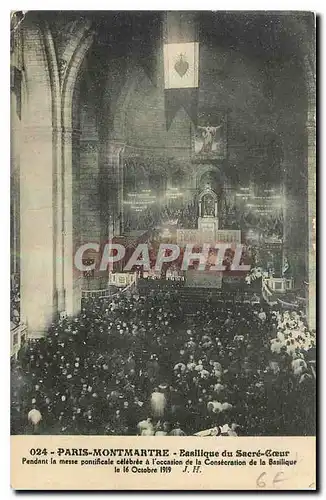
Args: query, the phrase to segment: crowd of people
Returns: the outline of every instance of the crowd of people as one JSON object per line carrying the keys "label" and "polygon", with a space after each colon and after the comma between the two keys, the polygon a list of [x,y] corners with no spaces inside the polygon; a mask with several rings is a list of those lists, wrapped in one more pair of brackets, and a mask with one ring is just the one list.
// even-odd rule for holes
{"label": "crowd of people", "polygon": [[273,211],[258,212],[260,211],[235,206],[225,211],[225,215],[220,218],[224,228],[233,229],[240,229],[245,232],[252,230],[256,234],[258,239],[263,240],[271,239],[276,240],[282,240],[283,236],[283,215],[281,211],[277,212]]}
{"label": "crowd of people", "polygon": [[[223,204],[219,214],[219,226],[223,229],[240,229],[246,233],[251,230],[259,240],[264,240],[271,239],[277,241],[283,240],[283,216],[282,211],[274,211],[268,208],[264,211],[255,210],[255,209],[241,205],[232,205]],[[194,201],[184,206],[170,204],[163,207],[158,204],[152,204],[140,211],[136,212],[126,212],[124,218],[124,231],[153,229],[168,223],[174,223],[178,228],[191,229],[196,229],[198,226],[198,204]]]}
{"label": "crowd of people", "polygon": [[125,214],[124,227],[125,231],[149,229],[153,229],[161,226],[167,223],[170,223],[181,228],[193,229],[197,228],[198,216],[198,206],[193,202],[183,207],[179,206],[167,205],[163,207],[156,205],[151,205],[142,211]]}
{"label": "crowd of people", "polygon": [[[231,435],[313,435],[315,431],[315,378],[309,362],[314,345],[312,333],[310,343],[293,342],[288,332],[298,329],[298,320],[301,338],[308,334],[302,318],[287,316],[262,304],[228,303],[216,305],[212,295],[196,310],[185,312],[179,299],[178,288],[167,290],[155,290],[142,297],[136,290],[128,296],[121,294],[109,302],[105,299],[89,299],[84,302],[80,314],[73,318],[62,318],[51,325],[47,337],[29,342],[20,352],[17,360],[12,361],[12,433],[127,435],[191,435],[208,428],[228,428]],[[285,324],[287,331],[282,344],[275,349],[275,341]],[[39,416],[35,425],[27,420],[34,413]],[[289,353],[287,341],[293,346]]]}

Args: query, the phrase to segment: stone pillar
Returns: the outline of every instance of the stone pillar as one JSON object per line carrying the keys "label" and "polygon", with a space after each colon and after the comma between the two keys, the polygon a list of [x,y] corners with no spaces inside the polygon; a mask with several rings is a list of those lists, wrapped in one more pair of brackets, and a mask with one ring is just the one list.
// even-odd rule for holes
{"label": "stone pillar", "polygon": [[295,152],[295,145],[288,140],[284,144],[284,157],[282,165],[284,174],[283,181],[283,195],[284,199],[283,208],[283,258],[287,257],[290,267],[289,274],[294,277],[296,287],[302,287],[306,274],[306,260],[307,246],[305,225],[307,206],[307,199],[302,175],[305,169],[303,152],[299,151]]}
{"label": "stone pillar", "polygon": [[121,149],[120,155],[119,166],[119,178],[118,199],[118,204],[120,212],[120,231],[123,235],[124,231],[124,145]]}
{"label": "stone pillar", "polygon": [[289,255],[291,252],[290,240],[291,228],[291,211],[290,194],[287,187],[288,179],[287,180],[288,173],[291,168],[291,164],[288,160],[284,159],[282,163],[283,175],[282,193],[283,195],[283,233],[282,256],[282,262],[281,266],[283,267],[283,263],[285,258],[289,259]]}
{"label": "stone pillar", "polygon": [[307,316],[309,328],[315,330],[316,328],[316,137],[315,98],[315,94],[314,89],[310,89],[311,94],[308,104],[307,129],[308,148],[307,163],[308,189],[308,235],[309,241],[308,264],[308,307]]}
{"label": "stone pillar", "polygon": [[110,234],[110,238],[114,235],[120,235],[123,227],[123,176],[122,155],[125,144],[119,141],[112,141],[107,145],[106,167],[106,171],[104,174],[106,178],[107,192],[104,193],[105,199],[103,204],[104,212],[105,210],[104,218],[107,229],[110,214],[113,220],[112,224],[113,234]]}
{"label": "stone pillar", "polygon": [[74,227],[74,213],[78,210],[79,204],[79,194],[78,183],[76,183],[76,169],[73,168],[73,140],[73,130],[64,128],[62,138],[63,156],[64,160],[63,164],[64,188],[63,194],[64,198],[64,221],[63,225],[64,245],[64,264],[63,262],[64,274],[65,310],[68,315],[74,315],[79,312],[81,303],[81,282],[79,272],[74,265],[74,256],[76,249],[77,243],[76,233],[79,229]]}
{"label": "stone pillar", "polygon": [[22,30],[13,28],[10,36],[11,40],[10,55],[10,123],[11,127],[10,144],[10,163],[11,161],[10,176],[10,250],[11,254],[10,263],[10,273],[14,275],[13,283],[20,285],[20,184],[20,152],[21,144],[20,145],[21,128],[22,90],[23,67],[22,54]]}
{"label": "stone pillar", "polygon": [[20,235],[21,257],[21,318],[28,324],[29,337],[38,337],[43,335],[52,319],[54,312],[54,302],[55,282],[54,271],[55,267],[54,252],[55,241],[53,195],[53,155],[52,128],[25,124],[22,130],[21,151],[20,186]]}
{"label": "stone pillar", "polygon": [[80,224],[81,244],[93,241],[99,242],[101,237],[100,232],[100,217],[99,184],[99,171],[98,148],[98,143],[97,139],[91,140],[85,140],[81,139],[79,148],[80,154],[79,168],[80,178]]}
{"label": "stone pillar", "polygon": [[[62,229],[60,222],[62,218],[62,202],[58,194],[62,191],[60,186],[63,181],[61,169],[61,148],[60,144],[61,130],[55,115],[58,111],[57,88],[51,77],[48,54],[44,45],[44,34],[33,16],[27,16],[21,24],[23,46],[21,66],[21,97],[20,101],[21,119],[19,149],[19,172],[20,252],[21,310],[21,320],[27,323],[29,337],[39,337],[44,335],[58,310],[58,299],[57,286],[61,292],[63,288],[60,283],[60,267],[63,261],[60,253]],[[12,131],[14,140],[18,139],[15,125]]]}
{"label": "stone pillar", "polygon": [[10,202],[11,214],[11,225],[10,229],[11,235],[11,273],[19,273],[19,246],[20,248],[19,239],[20,215],[19,207],[20,203],[19,198],[19,178],[20,156],[20,122],[17,111],[17,97],[12,89],[11,92],[11,138],[10,143],[11,151],[10,149],[11,167],[11,190],[10,194],[11,198]]}
{"label": "stone pillar", "polygon": [[61,312],[65,310],[64,272],[64,241],[63,218],[63,189],[64,183],[62,167],[62,131],[60,127],[53,130],[54,149],[56,169],[55,174],[55,180],[54,184],[55,188],[54,198],[55,216],[55,227],[56,231],[55,246],[55,253],[56,257],[55,266],[55,278],[56,284],[55,297],[56,311]]}

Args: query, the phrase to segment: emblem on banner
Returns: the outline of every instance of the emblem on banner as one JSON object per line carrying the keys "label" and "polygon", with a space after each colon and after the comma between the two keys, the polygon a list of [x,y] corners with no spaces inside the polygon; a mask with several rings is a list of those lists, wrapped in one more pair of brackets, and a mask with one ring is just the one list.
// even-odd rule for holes
{"label": "emblem on banner", "polygon": [[180,54],[178,59],[174,67],[177,72],[180,76],[181,78],[185,76],[189,68],[189,64],[188,63],[184,57],[186,57],[182,54]]}
{"label": "emblem on banner", "polygon": [[190,42],[188,43],[182,43],[164,44],[164,65],[165,89],[198,88],[198,69],[199,47],[199,42]]}

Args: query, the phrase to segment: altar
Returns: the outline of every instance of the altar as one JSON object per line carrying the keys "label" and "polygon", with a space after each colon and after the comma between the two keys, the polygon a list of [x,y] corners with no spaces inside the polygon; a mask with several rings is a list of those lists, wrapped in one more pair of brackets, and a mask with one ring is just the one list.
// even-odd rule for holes
{"label": "altar", "polygon": [[[198,201],[198,229],[177,229],[177,244],[183,248],[188,244],[198,247],[208,243],[213,248],[220,243],[229,244],[230,248],[235,248],[236,245],[241,244],[241,230],[227,229],[219,229],[218,197],[216,193],[208,186],[199,194]],[[223,280],[223,272],[219,272],[194,270],[187,270],[185,273],[185,286],[193,288],[202,288],[221,289]]]}
{"label": "altar", "polygon": [[201,245],[205,243],[210,244],[213,246],[218,243],[230,243],[230,247],[241,242],[241,230],[219,229],[218,204],[218,195],[207,185],[204,190],[199,194],[198,201],[198,229],[177,229],[177,244],[180,246],[185,246],[186,244]]}

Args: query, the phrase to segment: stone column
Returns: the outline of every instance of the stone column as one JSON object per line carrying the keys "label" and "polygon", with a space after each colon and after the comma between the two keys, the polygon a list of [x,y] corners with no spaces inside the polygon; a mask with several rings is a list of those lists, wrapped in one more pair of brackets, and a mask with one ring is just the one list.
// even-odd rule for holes
{"label": "stone column", "polygon": [[80,143],[79,171],[80,175],[80,225],[81,243],[87,243],[91,241],[100,242],[100,213],[99,190],[99,171],[98,148],[98,143],[97,139],[91,140],[85,140],[81,138]]}
{"label": "stone column", "polygon": [[316,133],[315,100],[315,93],[314,89],[310,89],[310,98],[308,104],[307,129],[308,148],[307,163],[308,189],[308,235],[309,241],[308,264],[308,307],[307,316],[309,328],[315,330],[316,328]]}
{"label": "stone column", "polygon": [[110,237],[114,235],[120,235],[123,224],[123,176],[122,155],[125,144],[119,141],[111,141],[107,147],[106,164],[104,173],[106,180],[107,190],[104,194],[103,206],[104,212],[104,220],[107,229],[110,215],[112,216],[112,223],[113,235],[111,232]]}
{"label": "stone column", "polygon": [[283,267],[283,263],[285,258],[289,259],[289,255],[291,252],[290,240],[291,230],[291,209],[290,194],[287,187],[288,179],[287,180],[288,173],[291,168],[291,163],[285,158],[282,163],[283,175],[282,193],[283,195],[283,233],[282,256],[282,262],[281,266]]}
{"label": "stone column", "polygon": [[74,256],[78,242],[76,236],[78,232],[79,228],[75,228],[74,223],[74,213],[78,210],[79,204],[79,193],[78,184],[76,181],[76,173],[78,165],[73,169],[73,151],[77,149],[73,147],[73,139],[75,139],[72,129],[64,129],[62,135],[63,159],[63,167],[64,185],[63,194],[64,220],[63,224],[64,248],[63,254],[64,258],[63,267],[64,273],[65,310],[69,316],[77,314],[80,309],[81,299],[81,287],[80,272],[74,267]]}
{"label": "stone column", "polygon": [[124,229],[124,144],[121,149],[119,163],[119,174],[118,179],[119,177],[118,198],[118,205],[120,212],[120,231],[123,235]]}
{"label": "stone column", "polygon": [[19,207],[20,203],[19,198],[19,178],[20,156],[20,122],[17,110],[17,97],[12,89],[11,91],[11,133],[10,148],[11,170],[11,194],[10,192],[11,200],[10,199],[11,206],[11,225],[10,229],[11,233],[11,273],[19,273],[19,239],[20,215]]}
{"label": "stone column", "polygon": [[[21,124],[19,168],[20,238],[21,312],[22,320],[27,323],[29,337],[38,337],[44,335],[58,310],[64,307],[63,266],[63,194],[64,178],[62,168],[60,109],[57,83],[52,77],[51,54],[48,50],[47,37],[33,17],[27,16],[21,25],[23,42],[21,68]],[[13,129],[13,136],[17,138],[17,131]]]}
{"label": "stone column", "polygon": [[51,127],[25,124],[22,130],[20,167],[20,236],[21,258],[21,318],[28,324],[29,337],[38,337],[43,335],[52,319],[54,311],[55,278],[54,274],[55,264],[55,256],[54,252],[55,242],[53,193],[53,133]]}
{"label": "stone column", "polygon": [[54,142],[53,149],[55,156],[55,163],[56,169],[54,174],[55,176],[54,188],[55,228],[56,232],[55,245],[55,253],[56,257],[55,266],[55,272],[56,274],[55,279],[56,283],[55,298],[56,311],[61,312],[65,310],[64,272],[64,242],[63,219],[63,189],[64,183],[62,165],[62,133],[61,126],[53,130],[53,140]]}
{"label": "stone column", "polygon": [[284,142],[284,156],[282,165],[284,174],[283,181],[283,195],[284,199],[283,208],[283,258],[287,257],[290,267],[290,274],[294,277],[296,287],[302,287],[306,274],[306,262],[307,246],[305,225],[307,206],[307,199],[304,187],[304,180],[302,176],[305,169],[303,152],[295,150],[295,143],[292,143],[290,138]]}

